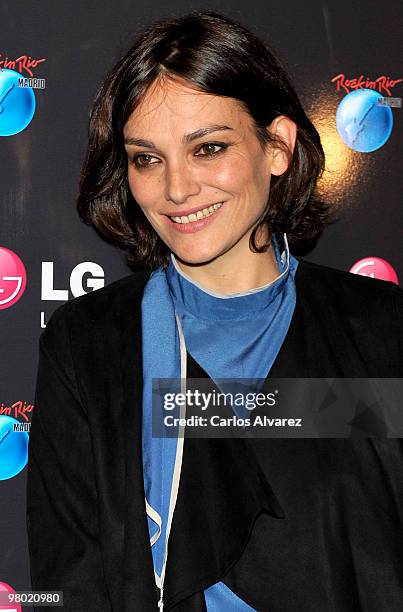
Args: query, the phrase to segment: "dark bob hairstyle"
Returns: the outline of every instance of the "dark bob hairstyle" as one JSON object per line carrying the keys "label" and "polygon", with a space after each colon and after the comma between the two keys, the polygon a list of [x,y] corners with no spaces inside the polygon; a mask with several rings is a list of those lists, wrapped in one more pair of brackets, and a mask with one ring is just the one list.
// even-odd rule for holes
{"label": "dark bob hairstyle", "polygon": [[[182,78],[202,92],[236,99],[250,115],[262,149],[274,145],[285,150],[289,160],[288,168],[281,176],[272,176],[269,198],[264,213],[251,234],[250,248],[256,252],[265,251],[269,245],[255,245],[256,234],[261,224],[267,224],[271,232],[286,232],[291,251],[295,253],[308,252],[330,220],[330,206],[317,198],[317,181],[324,171],[324,154],[318,132],[306,115],[286,71],[266,45],[247,29],[225,16],[214,11],[194,11],[184,16],[158,21],[142,31],[128,52],[109,72],[96,96],[90,116],[87,152],[80,179],[77,209],[82,220],[96,229],[104,239],[124,250],[129,267],[144,267],[151,269],[168,264],[169,249],[157,234],[132,196],[127,179],[127,155],[124,147],[123,127],[152,84],[163,78]],[[297,138],[293,154],[289,151],[285,142],[268,133],[266,128],[279,115],[287,115],[297,125]]]}

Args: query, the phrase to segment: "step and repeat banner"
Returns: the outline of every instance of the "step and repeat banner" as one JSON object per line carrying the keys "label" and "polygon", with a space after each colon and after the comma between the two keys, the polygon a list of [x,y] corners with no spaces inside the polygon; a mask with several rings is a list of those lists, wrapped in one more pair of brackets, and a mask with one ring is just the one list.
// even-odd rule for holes
{"label": "step and repeat banner", "polygon": [[107,71],[129,47],[139,28],[160,18],[184,14],[194,9],[215,9],[240,22],[268,42],[286,66],[309,118],[319,130],[326,156],[326,169],[319,186],[324,197],[338,208],[340,219],[328,227],[314,250],[306,255],[305,259],[357,274],[383,279],[398,284],[403,282],[402,230],[403,226],[403,194],[402,175],[403,127],[402,2],[393,0],[385,5],[364,0],[331,2],[287,0],[279,3],[256,0],[252,4],[238,0],[216,3],[163,2],[139,3],[127,0],[75,2],[43,0],[39,3],[3,0],[0,4],[0,343],[0,591],[22,591],[31,589],[25,521],[25,496],[27,451],[31,418],[34,411],[34,392],[38,353],[38,338],[53,311],[64,302],[97,289],[130,273],[121,252],[106,243],[90,228],[81,223],[75,208],[79,175],[84,156],[91,103]]}

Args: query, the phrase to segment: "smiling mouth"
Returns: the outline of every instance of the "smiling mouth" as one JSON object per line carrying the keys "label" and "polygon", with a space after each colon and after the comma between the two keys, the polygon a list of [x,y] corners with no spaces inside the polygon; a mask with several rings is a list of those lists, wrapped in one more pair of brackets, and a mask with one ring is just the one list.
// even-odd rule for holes
{"label": "smiling mouth", "polygon": [[211,215],[223,205],[223,202],[219,202],[209,207],[207,207],[195,213],[185,216],[186,215],[180,216],[170,216],[169,218],[176,223],[183,224],[191,223],[205,218]]}

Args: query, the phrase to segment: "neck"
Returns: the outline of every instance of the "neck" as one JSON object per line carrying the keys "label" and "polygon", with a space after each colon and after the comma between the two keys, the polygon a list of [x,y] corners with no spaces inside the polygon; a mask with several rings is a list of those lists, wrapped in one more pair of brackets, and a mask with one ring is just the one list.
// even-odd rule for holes
{"label": "neck", "polygon": [[206,263],[200,264],[189,264],[175,256],[176,261],[181,270],[193,280],[208,290],[219,293],[228,294],[243,292],[265,285],[275,280],[280,273],[272,245],[266,252],[260,253],[252,252],[249,247],[249,234],[227,252]]}

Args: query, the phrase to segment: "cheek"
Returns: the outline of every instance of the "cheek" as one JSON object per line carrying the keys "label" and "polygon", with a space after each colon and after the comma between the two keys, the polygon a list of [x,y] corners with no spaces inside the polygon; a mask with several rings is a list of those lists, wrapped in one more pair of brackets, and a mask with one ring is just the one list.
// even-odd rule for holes
{"label": "cheek", "polygon": [[253,160],[242,155],[235,155],[229,160],[219,165],[215,171],[215,181],[217,186],[234,194],[240,194],[248,192],[253,192],[258,186],[261,179],[259,176],[259,166],[258,162],[254,163]]}
{"label": "cheek", "polygon": [[131,172],[129,169],[128,178],[129,187],[133,197],[140,206],[145,209],[151,208],[152,206],[157,200],[159,196],[160,186],[158,186],[158,181],[152,180],[146,177],[139,177],[137,173]]}

